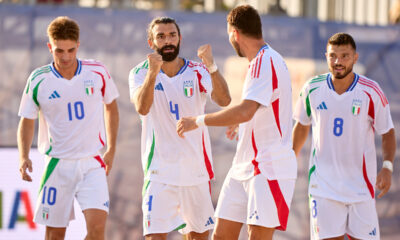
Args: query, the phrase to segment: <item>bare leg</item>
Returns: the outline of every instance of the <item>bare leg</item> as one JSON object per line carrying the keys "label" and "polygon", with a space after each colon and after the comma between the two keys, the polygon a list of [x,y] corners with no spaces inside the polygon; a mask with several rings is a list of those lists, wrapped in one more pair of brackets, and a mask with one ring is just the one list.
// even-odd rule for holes
{"label": "bare leg", "polygon": [[83,211],[85,217],[87,230],[87,235],[84,240],[104,240],[105,238],[105,228],[107,216],[107,212],[103,210],[97,209],[87,209]]}
{"label": "bare leg", "polygon": [[66,229],[67,228],[57,228],[46,226],[46,230],[45,237],[46,240],[64,240]]}
{"label": "bare leg", "polygon": [[215,240],[237,240],[239,236],[241,228],[243,224],[243,223],[228,220],[219,218],[217,218],[216,221],[216,226],[213,233],[212,239]]}

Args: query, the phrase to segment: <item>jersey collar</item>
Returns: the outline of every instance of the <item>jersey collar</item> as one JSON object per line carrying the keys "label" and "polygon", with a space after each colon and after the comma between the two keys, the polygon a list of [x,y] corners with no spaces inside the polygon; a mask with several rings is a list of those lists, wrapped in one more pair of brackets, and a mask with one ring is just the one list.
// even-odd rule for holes
{"label": "jersey collar", "polygon": [[[359,75],[355,73],[354,72],[354,77],[353,81],[346,91],[347,92],[352,91],[355,87],[358,81],[359,77]],[[330,89],[334,91],[335,91],[334,86],[332,82],[331,74],[330,72],[327,76],[327,84]]]}
{"label": "jersey collar", "polygon": [[[182,58],[184,62],[183,66],[182,66],[175,76],[176,76],[183,73],[186,69],[189,64],[189,61],[184,58]],[[165,74],[161,68],[160,71],[160,72]]]}
{"label": "jersey collar", "polygon": [[[63,78],[61,74],[58,72],[54,66],[54,60],[50,65],[51,70],[56,77],[59,78]],[[75,73],[74,76],[76,76],[80,74],[82,69],[82,65],[81,60],[77,59],[78,65]]]}
{"label": "jersey collar", "polygon": [[268,49],[269,48],[268,44],[265,43],[259,50],[256,55],[257,57],[261,51],[264,50]]}

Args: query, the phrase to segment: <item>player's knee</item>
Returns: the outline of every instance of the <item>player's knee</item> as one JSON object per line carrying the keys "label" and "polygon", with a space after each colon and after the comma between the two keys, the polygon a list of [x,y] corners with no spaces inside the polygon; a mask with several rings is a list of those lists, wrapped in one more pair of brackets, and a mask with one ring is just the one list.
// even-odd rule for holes
{"label": "player's knee", "polygon": [[217,229],[219,228],[216,228],[216,230],[215,228],[212,236],[212,240],[227,240],[229,236],[226,234],[223,233],[225,232]]}
{"label": "player's knee", "polygon": [[64,240],[65,236],[65,232],[61,231],[47,231],[46,234],[46,240]]}
{"label": "player's knee", "polygon": [[100,240],[104,239],[105,230],[105,226],[102,224],[95,224],[90,226],[89,225],[87,235],[85,239],[86,240]]}
{"label": "player's knee", "polygon": [[187,235],[187,239],[190,240],[208,240],[209,232],[210,231],[205,231],[207,232],[199,233],[195,232],[191,232]]}

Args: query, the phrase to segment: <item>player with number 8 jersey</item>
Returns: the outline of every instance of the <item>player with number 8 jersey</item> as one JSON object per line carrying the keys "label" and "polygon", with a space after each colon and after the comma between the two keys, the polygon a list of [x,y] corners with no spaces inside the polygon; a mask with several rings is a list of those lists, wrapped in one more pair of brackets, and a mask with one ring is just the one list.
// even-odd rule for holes
{"label": "player with number 8 jersey", "polygon": [[[315,77],[306,83],[301,92],[294,113],[294,117],[297,122],[293,131],[293,148],[298,155],[308,135],[309,130],[312,125],[312,142],[308,177],[309,185],[311,233],[311,239],[342,239],[345,234],[349,235],[352,239],[380,239],[378,219],[375,206],[375,185],[380,192],[378,198],[383,196],[390,188],[391,180],[392,163],[395,155],[396,145],[395,135],[388,102],[378,83],[354,72],[353,66],[358,60],[355,41],[348,33],[336,33],[328,41],[326,48],[326,58],[330,72]],[[377,176],[377,162],[375,144],[375,133],[382,135],[382,153],[385,163]]]}

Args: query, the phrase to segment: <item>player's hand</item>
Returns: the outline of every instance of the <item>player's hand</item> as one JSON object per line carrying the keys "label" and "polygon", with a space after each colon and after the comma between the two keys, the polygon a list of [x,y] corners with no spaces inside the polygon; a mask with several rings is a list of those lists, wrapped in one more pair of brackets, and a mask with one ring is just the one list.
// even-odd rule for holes
{"label": "player's hand", "polygon": [[28,158],[22,158],[24,159],[20,159],[19,168],[20,173],[23,180],[31,182],[32,180],[31,176],[28,174],[27,169],[31,172],[33,171],[32,165],[32,161]]}
{"label": "player's hand", "polygon": [[386,168],[382,168],[380,172],[378,174],[376,184],[376,188],[381,191],[380,192],[378,196],[378,198],[380,198],[384,196],[389,190],[391,185],[392,173],[391,171]]}
{"label": "player's hand", "polygon": [[115,152],[110,150],[108,150],[104,153],[103,158],[103,159],[105,163],[106,167],[105,171],[106,169],[106,176],[108,176],[112,168],[114,159]]}
{"label": "player's hand", "polygon": [[149,64],[149,71],[153,72],[157,74],[158,74],[160,70],[163,63],[162,56],[159,54],[155,52],[154,53],[148,54],[147,57]]}
{"label": "player's hand", "polygon": [[226,132],[226,136],[228,139],[233,140],[235,137],[236,135],[236,140],[238,140],[238,126],[240,125],[236,124],[235,125],[229,126],[227,128]]}
{"label": "player's hand", "polygon": [[211,45],[207,44],[199,47],[197,53],[198,56],[206,66],[206,67],[210,67],[214,62]]}
{"label": "player's hand", "polygon": [[196,122],[196,118],[194,117],[184,117],[178,121],[176,125],[176,130],[179,136],[183,138],[184,138],[184,132],[190,131],[195,129],[199,127],[197,126]]}

